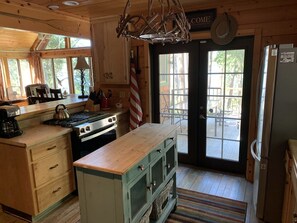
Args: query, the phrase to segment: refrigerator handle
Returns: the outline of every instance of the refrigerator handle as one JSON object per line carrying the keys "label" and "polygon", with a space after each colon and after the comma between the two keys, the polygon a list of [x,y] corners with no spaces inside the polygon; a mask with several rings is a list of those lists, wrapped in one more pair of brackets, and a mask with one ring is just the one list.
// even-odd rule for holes
{"label": "refrigerator handle", "polygon": [[255,150],[254,150],[257,140],[256,138],[251,144],[250,146],[251,154],[254,159],[259,161],[260,163],[260,159],[255,152]]}

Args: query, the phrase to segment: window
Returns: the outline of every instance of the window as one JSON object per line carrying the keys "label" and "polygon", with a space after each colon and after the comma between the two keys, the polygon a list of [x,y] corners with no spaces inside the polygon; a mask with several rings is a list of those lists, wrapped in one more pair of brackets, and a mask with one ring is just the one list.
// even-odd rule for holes
{"label": "window", "polygon": [[68,75],[68,71],[66,58],[56,58],[54,59],[42,59],[42,63],[43,71],[45,79],[45,83],[51,88],[58,88],[62,90],[62,92],[67,91],[65,92],[70,93],[69,79]]}
{"label": "window", "polygon": [[[74,83],[74,93],[77,94],[81,94],[81,78],[80,71],[78,70],[74,70],[74,66],[75,67],[77,62],[77,58],[72,58],[73,75]],[[85,94],[89,94],[89,89],[92,84],[93,84],[91,80],[91,67],[92,67],[91,63],[91,59],[90,57],[86,58],[88,57],[85,58],[90,67],[90,69],[88,69],[84,70],[84,74],[85,80],[84,88]]]}
{"label": "window", "polygon": [[48,42],[45,48],[46,50],[53,49],[64,49],[66,44],[65,43],[65,38],[64,36],[54,35],[50,35],[48,38]]}
{"label": "window", "polygon": [[75,38],[70,38],[70,48],[88,47],[91,47],[91,41],[87,39]]}
{"label": "window", "polygon": [[10,80],[10,88],[8,88],[8,97],[10,98],[24,96],[26,95],[24,89],[25,86],[31,84],[32,82],[31,74],[30,69],[29,63],[27,59],[8,59],[9,78]]}

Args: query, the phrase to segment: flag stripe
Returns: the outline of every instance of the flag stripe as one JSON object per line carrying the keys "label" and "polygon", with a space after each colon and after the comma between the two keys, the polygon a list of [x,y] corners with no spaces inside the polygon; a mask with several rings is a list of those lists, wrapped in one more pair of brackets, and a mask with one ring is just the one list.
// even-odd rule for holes
{"label": "flag stripe", "polygon": [[135,67],[134,63],[131,63],[130,68],[130,112],[130,129],[132,130],[138,127],[139,127],[140,124],[142,120],[143,112],[142,114],[141,102],[139,94],[139,90],[137,80],[136,74]]}

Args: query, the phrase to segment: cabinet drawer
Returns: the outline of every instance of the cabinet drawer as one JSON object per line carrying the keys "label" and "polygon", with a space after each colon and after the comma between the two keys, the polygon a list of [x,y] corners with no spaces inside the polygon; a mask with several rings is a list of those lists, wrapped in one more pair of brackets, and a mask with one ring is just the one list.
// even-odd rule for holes
{"label": "cabinet drawer", "polygon": [[32,161],[35,161],[41,158],[55,153],[62,149],[65,149],[70,148],[70,143],[68,138],[68,134],[63,136],[38,145],[32,147],[30,151],[31,153],[31,157]]}
{"label": "cabinet drawer", "polygon": [[150,159],[150,162],[154,161],[156,158],[160,157],[163,152],[164,148],[164,143],[161,143],[161,144],[156,147],[156,148],[151,151],[149,155]]}
{"label": "cabinet drawer", "polygon": [[75,188],[74,183],[73,172],[71,171],[67,173],[67,174],[53,182],[37,190],[36,195],[37,193],[37,199],[39,210],[39,212],[43,211],[51,205],[60,200],[72,192]]}
{"label": "cabinet drawer", "polygon": [[147,168],[149,164],[149,159],[147,155],[145,158],[138,163],[132,168],[128,171],[127,175],[127,179],[128,181],[132,180],[138,176],[140,174]]}
{"label": "cabinet drawer", "polygon": [[38,187],[44,183],[46,183],[61,175],[65,173],[72,168],[72,163],[70,159],[70,150],[68,149],[66,150],[62,150],[52,155],[40,160],[37,162],[32,164],[33,168],[34,175],[35,181],[35,186]]}

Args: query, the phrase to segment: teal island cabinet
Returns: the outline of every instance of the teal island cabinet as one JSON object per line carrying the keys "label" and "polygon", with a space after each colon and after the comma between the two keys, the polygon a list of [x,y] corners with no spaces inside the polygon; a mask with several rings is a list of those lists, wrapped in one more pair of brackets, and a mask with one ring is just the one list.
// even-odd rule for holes
{"label": "teal island cabinet", "polygon": [[[81,217],[81,223],[118,223],[151,222],[165,222],[171,211],[175,208],[177,200],[176,195],[176,177],[177,161],[176,138],[176,126],[170,125],[147,123],[88,155],[74,162],[76,169]],[[153,208],[153,212],[150,219],[146,217]]]}

